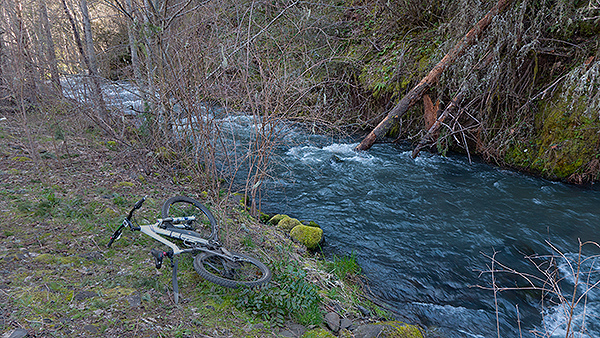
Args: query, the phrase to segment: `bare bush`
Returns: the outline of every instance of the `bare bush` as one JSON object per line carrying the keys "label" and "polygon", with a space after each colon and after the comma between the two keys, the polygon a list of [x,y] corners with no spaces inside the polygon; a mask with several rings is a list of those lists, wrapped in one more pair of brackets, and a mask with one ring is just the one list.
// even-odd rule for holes
{"label": "bare bush", "polygon": [[[501,262],[496,258],[497,252],[490,256],[484,255],[492,261],[487,270],[481,272],[482,275],[489,275],[491,279],[491,286],[478,286],[484,289],[493,291],[495,300],[498,293],[507,291],[526,292],[536,291],[540,294],[539,306],[543,317],[540,327],[530,330],[537,337],[552,337],[561,336],[567,338],[581,338],[589,336],[588,325],[598,321],[594,314],[588,311],[587,303],[594,299],[592,293],[597,292],[600,285],[599,264],[600,254],[585,255],[583,250],[597,251],[600,247],[597,242],[578,242],[578,252],[573,254],[564,252],[548,241],[546,242],[552,252],[546,255],[534,255],[524,257],[535,270],[528,272],[517,271],[506,263]],[[498,337],[501,337],[499,321],[498,323]],[[500,311],[496,301],[496,314]],[[505,283],[500,283],[498,279],[503,279]],[[507,281],[513,281],[510,286]]]}

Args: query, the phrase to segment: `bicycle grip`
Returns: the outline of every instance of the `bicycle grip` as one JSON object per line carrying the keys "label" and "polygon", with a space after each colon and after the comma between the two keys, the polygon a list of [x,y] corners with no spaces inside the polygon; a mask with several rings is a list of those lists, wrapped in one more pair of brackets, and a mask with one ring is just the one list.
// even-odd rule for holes
{"label": "bicycle grip", "polygon": [[143,204],[146,198],[147,197],[143,197],[143,198],[136,202],[134,206],[134,209],[138,209],[141,208],[142,204]]}

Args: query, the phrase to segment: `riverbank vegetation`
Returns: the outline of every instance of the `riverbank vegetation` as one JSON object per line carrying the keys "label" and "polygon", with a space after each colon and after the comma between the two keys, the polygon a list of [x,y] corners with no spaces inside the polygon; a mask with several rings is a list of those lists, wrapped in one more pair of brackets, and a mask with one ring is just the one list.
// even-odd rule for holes
{"label": "riverbank vegetation", "polygon": [[[281,230],[252,216],[245,204],[225,191],[207,191],[182,168],[176,172],[165,168],[160,157],[115,142],[91,121],[83,120],[74,112],[59,115],[65,125],[58,134],[54,124],[44,112],[31,112],[29,122],[36,127],[28,132],[20,125],[17,114],[6,113],[7,119],[0,122],[0,325],[2,335],[36,337],[131,337],[148,336],[169,337],[255,337],[308,336],[342,334],[392,318],[386,310],[372,301],[362,288],[365,281],[353,256],[335,257],[326,262],[320,252],[308,252],[306,247],[295,243]],[[158,271],[149,252],[158,244],[137,232],[128,231],[108,250],[106,246],[110,236],[139,196],[149,196],[136,218],[141,223],[155,219],[163,202],[173,195],[187,195],[201,200],[215,215],[221,227],[221,239],[227,247],[260,258],[273,271],[273,280],[266,287],[258,289],[227,289],[204,280],[193,270],[191,257],[182,257],[179,262],[178,278],[180,291],[180,304],[175,306],[171,283],[171,268],[166,264]],[[34,159],[27,145],[31,138],[40,156]],[[420,335],[418,327],[410,326],[410,332]],[[337,323],[328,317],[338,315]]]}
{"label": "riverbank vegetation", "polygon": [[[169,311],[191,311],[200,317],[232,308],[221,304],[243,305],[262,318],[289,316],[293,309],[273,310],[258,309],[257,303],[281,304],[284,300],[250,293],[235,300],[208,285],[195,306],[173,310],[156,279],[136,280],[131,275],[150,276],[155,273],[112,251],[103,254],[102,271],[90,285],[79,286],[71,282],[87,273],[96,258],[75,257],[81,243],[99,249],[105,231],[96,227],[115,223],[134,198],[153,192],[149,211],[174,192],[201,196],[213,209],[229,209],[227,195],[241,190],[249,207],[248,217],[260,216],[261,187],[276,159],[272,151],[286,135],[282,123],[298,123],[313,132],[353,134],[371,130],[498,1],[493,0],[427,1],[348,0],[328,1],[65,0],[50,2],[35,0],[5,0],[0,3],[0,118],[5,146],[2,152],[4,188],[3,223],[17,225],[2,229],[9,244],[4,260],[24,268],[10,279],[17,283],[36,282],[14,294],[1,296],[23,305],[52,304],[22,314],[28,323],[42,330],[82,318],[102,317],[112,305],[105,300],[133,294],[138,286],[147,291],[132,298]],[[432,152],[461,151],[494,164],[580,185],[600,180],[600,2],[596,0],[512,0],[462,56],[451,64],[382,141],[420,143],[425,134]],[[270,252],[298,250],[280,248],[281,241],[252,237],[264,233],[260,224],[223,213],[226,231],[260,255],[266,244]],[[243,113],[252,137],[244,144],[234,138],[221,121]],[[109,298],[82,297],[97,305],[65,318],[52,313],[65,313],[81,306],[72,300],[86,287]],[[124,318],[103,318],[101,328],[119,324],[133,332],[152,325],[123,313]],[[426,133],[450,102],[456,106],[434,134]],[[57,280],[26,272],[40,269],[46,273],[66,270]],[[226,330],[236,330],[255,319],[234,311],[242,320]],[[115,86],[132,91],[126,101],[111,94]],[[27,234],[15,231],[33,221],[37,230]],[[148,245],[138,238],[130,237],[131,250]],[[46,256],[28,246],[36,245],[62,257]],[[188,288],[204,283],[185,275]],[[68,232],[75,223],[86,238]],[[236,187],[233,178],[242,175],[244,183]],[[279,288],[276,294],[292,294],[296,291]]]}
{"label": "riverbank vegetation", "polygon": [[[125,142],[137,119],[136,137],[141,144],[168,157],[190,150],[190,142],[197,150],[192,161],[200,164],[197,177],[212,185],[220,178],[234,175],[242,162],[249,166],[246,191],[255,203],[272,158],[270,150],[283,135],[275,126],[280,121],[301,121],[314,131],[358,132],[371,130],[395,104],[431,70],[453,46],[495,5],[497,1],[360,1],[314,2],[280,1],[271,2],[241,1],[96,1],[44,3],[36,0],[6,0],[2,8],[1,81],[2,97],[18,106],[25,121],[28,108],[75,99],[82,115],[96,123],[119,142]],[[431,150],[444,154],[451,149],[483,157],[486,161],[549,178],[582,184],[599,180],[599,132],[600,4],[595,0],[502,1],[507,4],[463,55],[449,65],[436,82],[390,132],[390,140],[417,143],[426,135]],[[230,153],[228,169],[213,165],[225,136],[206,107],[220,106],[226,114],[245,112],[264,122],[255,126],[257,136],[244,156]],[[139,98],[143,103],[124,114],[100,88],[108,80],[125,80],[136,85]],[[433,134],[425,133],[453,99],[458,107]],[[71,74],[91,81],[65,81]],[[194,122],[194,131],[180,125]],[[172,136],[175,130],[189,135]]]}

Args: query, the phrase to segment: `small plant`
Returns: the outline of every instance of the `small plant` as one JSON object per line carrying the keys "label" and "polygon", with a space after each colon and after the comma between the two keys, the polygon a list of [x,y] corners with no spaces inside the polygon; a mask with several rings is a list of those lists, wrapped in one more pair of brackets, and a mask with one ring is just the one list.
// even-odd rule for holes
{"label": "small plant", "polygon": [[326,270],[327,268],[327,272],[334,274],[341,280],[360,274],[361,270],[359,265],[356,260],[356,256],[353,251],[349,256],[340,256],[334,255],[332,261],[327,263]]}
{"label": "small plant", "polygon": [[320,309],[322,299],[316,287],[305,280],[306,272],[293,264],[283,266],[281,262],[270,267],[273,272],[273,281],[265,287],[257,289],[247,288],[240,291],[238,296],[235,301],[236,306],[248,310],[253,314],[271,322],[276,326],[283,326],[286,318],[290,317],[302,325],[320,325],[324,319]]}

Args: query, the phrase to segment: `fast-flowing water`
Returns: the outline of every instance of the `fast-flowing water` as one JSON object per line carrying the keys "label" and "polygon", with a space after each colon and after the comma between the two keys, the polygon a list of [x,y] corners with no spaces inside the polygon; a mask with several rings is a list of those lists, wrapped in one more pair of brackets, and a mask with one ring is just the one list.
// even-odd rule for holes
{"label": "fast-flowing water", "polygon": [[[552,253],[547,240],[575,260],[579,239],[600,241],[600,192],[534,178],[479,163],[470,164],[465,156],[443,157],[424,153],[416,159],[411,158],[410,149],[387,144],[376,145],[366,153],[353,152],[355,143],[347,142],[337,143],[329,139],[312,136],[304,144],[281,147],[281,154],[284,165],[278,167],[263,204],[265,211],[285,213],[300,219],[316,221],[323,228],[326,235],[325,253],[355,254],[369,281],[374,294],[385,301],[402,317],[409,321],[437,328],[438,332],[448,337],[497,337],[497,311],[501,337],[534,336],[528,331],[533,330],[559,337],[566,334],[563,314],[548,296],[542,307],[540,292],[501,292],[495,304],[494,293],[475,286],[490,286],[492,275],[480,273],[492,264],[490,257],[495,253],[498,261],[522,272],[532,272],[533,265],[526,262],[525,255]],[[585,327],[591,331],[583,337],[600,337],[600,293],[593,289],[587,299]],[[561,284],[566,297],[573,290],[573,274],[569,274],[565,260],[557,260],[562,276],[569,280]],[[528,285],[513,276],[496,274],[500,286]],[[592,269],[592,279],[597,282],[600,267],[588,261],[586,267]],[[582,314],[583,307],[579,306],[575,314]],[[598,254],[594,251],[583,254]]]}
{"label": "fast-flowing water", "polygon": [[[585,245],[581,258],[590,258],[581,264],[583,273],[572,273],[567,262],[577,262],[578,241],[600,241],[600,192],[548,181],[504,170],[481,163],[469,163],[465,157],[457,155],[445,157],[423,153],[416,160],[410,157],[410,148],[388,144],[378,144],[366,153],[353,152],[356,140],[338,140],[308,133],[301,128],[284,127],[283,141],[276,149],[276,162],[271,179],[263,184],[264,192],[262,202],[264,212],[288,214],[299,219],[316,221],[323,229],[326,237],[325,254],[355,254],[374,294],[389,305],[401,319],[426,326],[445,337],[498,337],[497,326],[501,337],[534,337],[533,330],[543,337],[564,337],[567,333],[566,316],[552,295],[534,291],[507,291],[496,294],[476,286],[491,286],[492,274],[482,272],[492,267],[490,256],[518,271],[544,276],[523,258],[534,254],[545,255],[553,252],[548,243],[553,244],[564,256],[553,261],[546,259],[535,260],[542,270],[557,271],[562,294],[569,299],[576,283],[579,296],[588,290],[588,298],[581,298],[573,313],[574,328],[587,330],[573,337],[600,337],[600,291],[584,286],[600,280],[600,266],[592,256],[600,252]],[[226,132],[234,133],[230,147],[238,146],[241,152],[247,151],[246,142],[253,138],[254,119],[242,115],[216,118]],[[121,107],[126,113],[135,114],[129,107],[143,106],[129,84],[106,86],[105,92],[113,107]],[[498,286],[527,286],[524,280],[505,274],[493,274]],[[551,289],[553,284],[535,283]]]}

